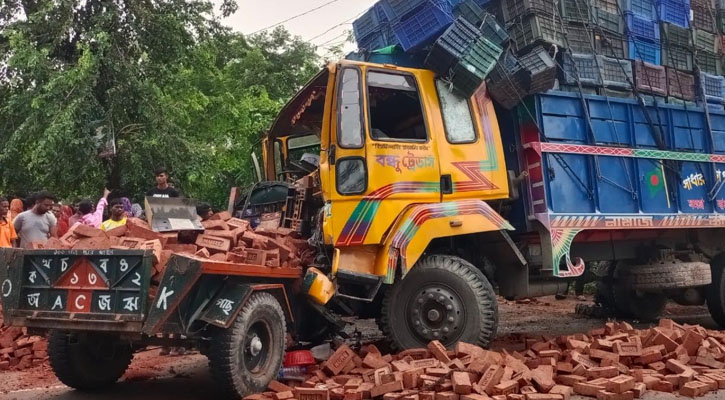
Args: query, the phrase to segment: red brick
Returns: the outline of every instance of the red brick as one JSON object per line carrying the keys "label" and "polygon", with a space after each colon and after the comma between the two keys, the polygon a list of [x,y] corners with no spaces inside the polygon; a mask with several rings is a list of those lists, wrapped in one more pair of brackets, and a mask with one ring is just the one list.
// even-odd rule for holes
{"label": "red brick", "polygon": [[193,254],[197,252],[198,250],[197,246],[194,244],[167,244],[164,248],[168,250],[170,250],[176,253],[186,253]]}
{"label": "red brick", "polygon": [[388,363],[382,359],[382,358],[379,354],[369,353],[363,358],[363,366],[376,369],[384,367],[388,365]]}
{"label": "red brick", "polygon": [[75,226],[74,231],[75,236],[87,237],[96,237],[105,236],[102,230],[94,227],[79,223]]}
{"label": "red brick", "polygon": [[152,240],[157,239],[161,241],[163,246],[166,244],[166,239],[160,234],[148,228],[148,224],[144,221],[140,220],[136,218],[128,218],[126,226],[127,226],[127,236],[138,238],[146,240]]}
{"label": "red brick", "polygon": [[463,395],[470,394],[472,391],[472,387],[469,375],[465,372],[456,371],[452,373],[451,379],[453,387],[453,391],[458,394]]}
{"label": "red brick", "polygon": [[531,371],[531,378],[534,384],[538,391],[545,392],[549,392],[552,387],[554,387],[555,383],[553,379],[554,372],[552,366],[544,366],[542,365]]}
{"label": "red brick", "polygon": [[267,388],[272,391],[277,392],[286,392],[295,390],[293,388],[278,381],[274,380],[273,380],[268,384]]}
{"label": "red brick", "polygon": [[577,382],[579,383],[575,383],[573,387],[574,393],[586,396],[590,396],[592,397],[596,396],[599,391],[605,390],[605,387],[602,385],[597,385],[589,383],[581,382]]}
{"label": "red brick", "polygon": [[610,392],[617,393],[621,393],[629,391],[633,389],[636,382],[634,378],[630,376],[622,375],[618,376],[610,379],[606,386],[606,390]]}
{"label": "red brick", "polygon": [[423,391],[419,392],[419,400],[435,400],[435,392],[429,391]]}
{"label": "red brick", "polygon": [[694,382],[689,382],[683,385],[679,392],[681,395],[693,398],[696,397],[702,396],[708,392],[709,388],[707,384],[701,382],[693,381]]}
{"label": "red brick", "polygon": [[615,342],[613,348],[614,351],[621,357],[638,357],[642,355],[642,351],[641,342],[636,343],[620,342]]}
{"label": "red brick", "polygon": [[418,360],[425,359],[430,357],[430,353],[428,349],[424,348],[415,348],[411,349],[408,349],[401,352],[398,355],[401,359],[409,356],[413,358],[414,360]]}
{"label": "red brick", "polygon": [[510,380],[501,382],[493,387],[493,395],[506,395],[514,393],[518,390],[519,386],[518,382],[515,380]]}
{"label": "red brick", "polygon": [[306,388],[298,387],[294,389],[295,397],[298,400],[329,400],[331,395],[327,389]]}
{"label": "red brick", "polygon": [[237,218],[232,218],[226,221],[226,222],[230,229],[243,229],[241,230],[246,231],[248,230],[250,225],[249,221]]}
{"label": "red brick", "polygon": [[371,397],[377,397],[389,393],[394,392],[398,392],[403,390],[403,381],[393,381],[388,383],[377,385],[370,390]]}
{"label": "red brick", "polygon": [[219,212],[214,214],[208,219],[211,220],[218,220],[227,221],[231,219],[232,215],[227,211],[221,211]]}
{"label": "red brick", "polygon": [[569,400],[569,398],[573,393],[573,388],[569,386],[561,385],[555,385],[549,392],[549,393],[554,394],[558,394],[562,395],[563,399],[564,400]]}
{"label": "red brick", "polygon": [[666,392],[671,393],[669,392],[673,392],[674,388],[673,384],[670,382],[666,380],[659,380],[653,384],[651,388],[648,385],[648,389],[650,389],[654,391]]}
{"label": "red brick", "polygon": [[354,352],[345,344],[341,345],[325,363],[324,366],[324,370],[332,375],[338,375],[343,368],[349,363],[353,361]]}
{"label": "red brick", "polygon": [[140,238],[124,237],[120,241],[119,246],[126,247],[130,249],[138,249],[147,241],[145,240]]}
{"label": "red brick", "polygon": [[499,384],[503,376],[504,372],[504,368],[498,365],[493,365],[486,369],[478,382],[478,384],[482,391],[488,394],[493,394],[493,389],[495,385]]}
{"label": "red brick", "polygon": [[556,378],[557,381],[563,385],[570,386],[574,386],[575,383],[586,383],[587,380],[586,377],[575,375],[558,375]]}
{"label": "red brick", "polygon": [[489,396],[483,394],[472,393],[470,394],[466,395],[462,395],[458,398],[461,400],[490,400]]}
{"label": "red brick", "polygon": [[278,392],[273,394],[272,397],[276,400],[283,400],[290,399],[294,397],[294,395],[292,391],[287,391],[283,392]]}
{"label": "red brick", "polygon": [[725,363],[715,360],[710,354],[703,356],[699,356],[695,358],[695,363],[701,365],[709,367],[709,368],[718,369],[725,367]]}
{"label": "red brick", "polygon": [[110,238],[109,240],[106,236],[100,236],[96,237],[87,237],[79,239],[73,246],[73,249],[94,250],[102,250],[109,249],[111,246]]}
{"label": "red brick", "polygon": [[531,393],[525,395],[525,400],[563,400],[563,395],[559,394],[549,393]]}
{"label": "red brick", "polygon": [[451,360],[447,354],[446,348],[439,341],[436,340],[429,342],[427,348],[436,359],[444,363],[450,363]]}
{"label": "red brick", "polygon": [[647,389],[645,384],[641,382],[637,382],[639,383],[635,383],[633,390],[633,391],[635,398],[639,398],[645,393]]}
{"label": "red brick", "polygon": [[602,390],[602,391],[597,392],[596,396],[597,400],[634,400],[634,392],[630,391],[622,393],[614,393]]}
{"label": "red brick", "polygon": [[587,372],[587,376],[592,379],[601,378],[611,378],[617,376],[619,373],[617,367],[613,366],[606,367],[598,367],[590,368]]}
{"label": "red brick", "polygon": [[221,220],[214,220],[208,219],[210,220],[204,221],[201,223],[205,230],[229,230],[229,227],[225,221]]}
{"label": "red brick", "polygon": [[706,376],[702,375],[695,375],[694,380],[707,384],[709,386],[709,390],[712,391],[718,390],[719,386],[718,382]]}
{"label": "red brick", "polygon": [[197,237],[196,244],[197,246],[207,248],[211,252],[228,252],[231,247],[231,241],[225,238],[217,237],[205,234],[202,234]]}

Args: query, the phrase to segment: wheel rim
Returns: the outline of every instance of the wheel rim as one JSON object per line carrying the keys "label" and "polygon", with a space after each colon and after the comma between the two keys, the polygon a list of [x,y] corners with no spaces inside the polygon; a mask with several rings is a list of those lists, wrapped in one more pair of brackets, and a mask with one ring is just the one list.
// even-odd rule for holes
{"label": "wheel rim", "polygon": [[460,295],[454,290],[447,286],[438,284],[431,284],[421,288],[409,299],[407,310],[407,322],[415,336],[423,343],[433,340],[438,340],[445,344],[454,342],[461,334],[465,325],[466,317],[465,307]]}
{"label": "wheel rim", "polygon": [[248,329],[244,339],[240,355],[240,360],[246,371],[254,375],[262,374],[266,372],[266,365],[269,359],[268,355],[270,350],[272,333],[269,325],[265,322],[260,320],[253,323]]}

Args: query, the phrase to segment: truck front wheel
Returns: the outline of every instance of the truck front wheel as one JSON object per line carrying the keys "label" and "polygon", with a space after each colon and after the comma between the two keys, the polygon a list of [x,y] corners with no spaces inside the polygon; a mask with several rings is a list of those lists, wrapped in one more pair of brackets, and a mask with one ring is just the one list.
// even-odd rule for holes
{"label": "truck front wheel", "polygon": [[720,327],[725,327],[725,254],[719,254],[711,261],[712,281],[705,289],[705,296],[708,309],[712,317]]}
{"label": "truck front wheel", "polygon": [[496,333],[498,321],[498,311],[495,293],[490,283],[480,270],[468,262],[456,256],[434,255],[420,259],[407,275],[392,286],[385,294],[379,325],[395,350],[417,347],[425,347],[429,341],[437,340],[449,347],[459,340],[485,347],[490,345]]}
{"label": "truck front wheel", "polygon": [[51,367],[59,380],[66,385],[76,389],[89,391],[103,389],[115,383],[124,373],[128,367],[133,357],[133,347],[128,343],[122,342],[114,335],[99,333],[72,333],[61,331],[51,331],[49,339],[48,354]]}
{"label": "truck front wheel", "polygon": [[281,366],[285,351],[286,326],[284,313],[278,301],[269,293],[260,292],[252,295],[239,312],[234,322],[228,329],[219,331],[210,344],[208,357],[212,376],[216,380],[225,396],[238,399],[251,394],[264,391],[271,380],[275,379]]}

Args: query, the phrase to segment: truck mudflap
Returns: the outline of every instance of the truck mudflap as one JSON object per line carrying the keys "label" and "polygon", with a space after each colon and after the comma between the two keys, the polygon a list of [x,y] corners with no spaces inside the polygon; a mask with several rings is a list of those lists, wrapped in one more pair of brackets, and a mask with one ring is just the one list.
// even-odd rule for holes
{"label": "truck mudflap", "polygon": [[152,252],[140,250],[40,250],[0,249],[0,284],[5,324],[29,327],[127,332],[139,332],[146,317],[152,260]]}

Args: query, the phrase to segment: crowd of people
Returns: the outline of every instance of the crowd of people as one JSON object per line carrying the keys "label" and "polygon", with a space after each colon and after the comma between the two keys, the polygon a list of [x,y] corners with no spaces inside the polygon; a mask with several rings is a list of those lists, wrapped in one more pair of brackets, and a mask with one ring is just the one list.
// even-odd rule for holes
{"label": "crowd of people", "polygon": [[[5,197],[0,197],[0,247],[15,247],[30,248],[33,243],[44,243],[52,237],[62,238],[75,224],[83,224],[107,231],[126,224],[127,217],[143,218],[144,210],[140,204],[132,204],[128,197],[115,197],[108,200],[112,192],[105,188],[103,195],[95,205],[91,199],[85,199],[68,204],[61,204],[53,194],[46,191],[37,192],[27,200],[15,198],[10,201]],[[147,192],[145,196],[166,198],[179,197],[180,193],[169,182],[168,170],[164,167],[159,167],[154,171],[156,184]],[[198,210],[206,215],[212,211],[209,206],[203,205]]]}

